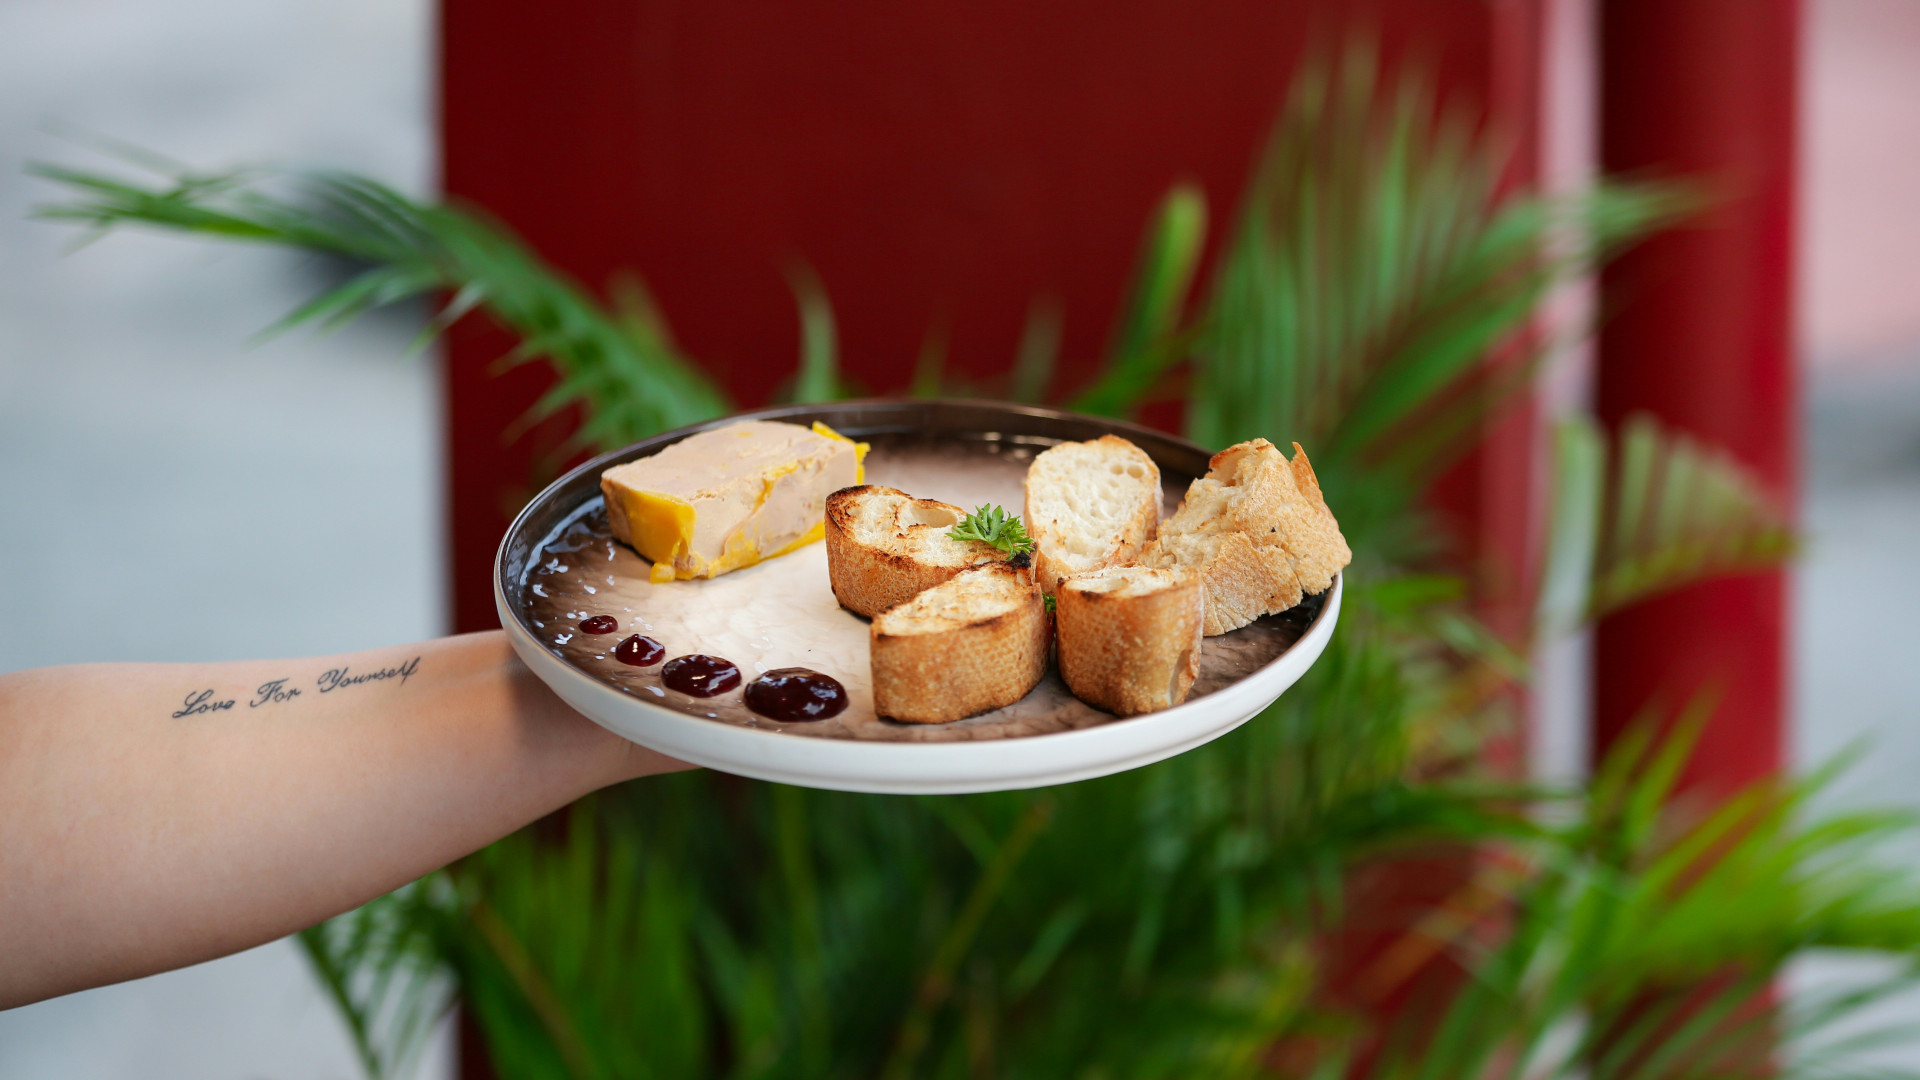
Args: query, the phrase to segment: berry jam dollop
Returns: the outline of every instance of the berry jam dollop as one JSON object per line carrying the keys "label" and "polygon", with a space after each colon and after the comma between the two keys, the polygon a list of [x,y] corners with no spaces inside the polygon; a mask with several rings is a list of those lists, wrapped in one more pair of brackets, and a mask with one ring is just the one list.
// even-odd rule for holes
{"label": "berry jam dollop", "polygon": [[741,682],[741,671],[733,662],[723,658],[701,654],[693,654],[675,658],[667,662],[662,670],[662,680],[668,688],[696,697],[713,697],[739,686]]}
{"label": "berry jam dollop", "polygon": [[665,649],[663,644],[649,637],[636,634],[624,639],[613,648],[612,653],[613,657],[620,662],[634,667],[648,667],[659,663],[665,655]]}
{"label": "berry jam dollop", "polygon": [[579,623],[578,628],[582,633],[593,635],[601,635],[613,633],[618,630],[618,620],[612,615],[596,615],[588,618]]}
{"label": "berry jam dollop", "polygon": [[827,719],[840,713],[847,707],[848,696],[842,684],[829,676],[804,668],[792,667],[768,671],[748,685],[743,695],[746,704],[755,713],[780,722],[809,722]]}

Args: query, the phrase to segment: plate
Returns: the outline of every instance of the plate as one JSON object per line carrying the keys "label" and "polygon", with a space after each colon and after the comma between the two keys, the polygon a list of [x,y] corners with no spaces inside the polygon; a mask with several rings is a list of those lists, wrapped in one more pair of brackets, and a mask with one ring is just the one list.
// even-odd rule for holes
{"label": "plate", "polygon": [[[662,434],[583,464],[544,490],[513,521],[496,558],[495,593],[502,624],[521,659],[575,709],[623,737],[694,764],[760,779],[835,790],[913,794],[983,792],[1070,783],[1149,764],[1215,739],[1256,715],[1303,675],[1324,649],[1338,617],[1343,581],[1292,610],[1204,641],[1200,675],[1186,702],[1174,708],[1124,720],[1086,705],[1070,694],[1054,670],[1020,703],[951,724],[917,725],[887,721],[873,714],[866,620],[839,607],[829,589],[823,543],[711,580],[649,582],[647,561],[611,538],[598,484],[604,469],[654,453],[695,432],[747,418],[823,424],[873,446],[866,459],[866,481],[967,507],[994,502],[1017,512],[1023,502],[1021,481],[1032,455],[1060,442],[1120,434],[1152,456],[1162,471],[1164,509],[1171,514],[1192,479],[1204,473],[1210,453],[1191,443],[1138,425],[1012,404],[962,401],[860,401],[766,409]],[[630,667],[612,656],[613,645],[636,632],[661,642],[669,657],[699,652],[734,660],[748,680],[769,669],[802,666],[832,675],[849,691],[847,711],[825,722],[782,724],[748,712],[737,689],[715,698],[694,698],[662,686],[659,666]],[[619,631],[591,636],[578,630],[582,619],[613,615]]]}

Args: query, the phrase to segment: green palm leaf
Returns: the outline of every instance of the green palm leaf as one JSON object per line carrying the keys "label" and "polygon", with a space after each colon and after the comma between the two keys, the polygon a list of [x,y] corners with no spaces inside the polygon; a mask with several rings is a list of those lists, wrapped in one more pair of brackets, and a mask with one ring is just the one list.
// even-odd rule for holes
{"label": "green palm leaf", "polygon": [[[1500,158],[1469,116],[1440,107],[1430,86],[1414,78],[1384,81],[1370,52],[1356,48],[1339,65],[1311,64],[1302,72],[1268,144],[1215,277],[1196,345],[1188,431],[1204,445],[1223,445],[1255,436],[1301,441],[1337,479],[1358,468],[1427,478],[1470,440],[1479,419],[1523,385],[1537,349],[1519,336],[1549,290],[1689,208],[1693,201],[1671,187],[1612,185],[1566,200],[1502,196]],[[1517,351],[1506,366],[1485,364],[1491,354],[1509,345]]]}
{"label": "green palm leaf", "polygon": [[[1675,723],[1673,736],[1657,741],[1646,723],[1617,745],[1574,821],[1509,845],[1503,858],[1489,859],[1470,892],[1500,900],[1479,905],[1482,919],[1429,919],[1425,929],[1446,928],[1442,945],[1468,973],[1468,981],[1428,1033],[1403,1032],[1373,1076],[1441,1079],[1466,1076],[1511,1080],[1581,1076],[1631,1080],[1676,1076],[1847,1075],[1850,1056],[1874,1045],[1920,1045],[1920,1025],[1900,1024],[1847,1033],[1842,1024],[1872,1003],[1920,987],[1920,883],[1909,872],[1880,868],[1878,854],[1916,829],[1911,815],[1850,814],[1805,822],[1807,804],[1838,772],[1832,768],[1800,783],[1759,785],[1709,811],[1669,797],[1706,709],[1704,701]],[[1898,961],[1895,973],[1856,980],[1788,1008],[1783,1018],[1770,1003],[1768,984],[1789,959],[1810,948],[1874,951]],[[1778,1072],[1753,1052],[1782,1032],[1806,1050]]]}
{"label": "green palm leaf", "polygon": [[675,350],[655,315],[612,311],[542,260],[502,226],[468,210],[420,203],[372,180],[336,173],[298,174],[241,171],[205,176],[177,173],[147,185],[84,171],[43,165],[32,171],[69,189],[73,201],[38,209],[41,218],[78,223],[99,231],[134,225],[287,246],[340,256],[368,266],[358,276],[296,309],[272,329],[337,326],[379,306],[425,295],[450,295],[429,327],[433,333],[480,307],[522,339],[506,362],[551,359],[561,379],[534,407],[529,423],[577,406],[585,413],[575,441],[582,446],[617,446],[663,430],[722,415],[730,408],[722,392]]}
{"label": "green palm leaf", "polygon": [[1576,418],[1562,422],[1556,433],[1550,555],[1541,593],[1540,622],[1545,632],[1560,632],[1663,591],[1711,576],[1774,566],[1795,551],[1795,534],[1786,516],[1752,473],[1729,457],[1642,414],[1632,417],[1622,426],[1615,451],[1609,456],[1606,437],[1592,421]]}
{"label": "green palm leaf", "polygon": [[801,326],[801,359],[799,373],[789,398],[795,402],[817,402],[834,400],[845,397],[839,371],[837,326],[830,299],[817,273],[808,264],[798,263],[789,270],[789,282],[795,295]]}
{"label": "green palm leaf", "polygon": [[454,987],[439,947],[445,924],[447,882],[433,875],[332,920],[302,932],[296,937],[314,973],[345,1022],[368,1080],[395,1080],[412,1074],[429,1035],[452,1004]]}
{"label": "green palm leaf", "polygon": [[1109,416],[1131,416],[1169,369],[1182,359],[1190,335],[1183,331],[1187,301],[1206,240],[1206,205],[1203,193],[1193,185],[1181,184],[1168,191],[1149,222],[1129,292],[1122,305],[1113,345],[1100,376],[1068,406],[1076,411]]}

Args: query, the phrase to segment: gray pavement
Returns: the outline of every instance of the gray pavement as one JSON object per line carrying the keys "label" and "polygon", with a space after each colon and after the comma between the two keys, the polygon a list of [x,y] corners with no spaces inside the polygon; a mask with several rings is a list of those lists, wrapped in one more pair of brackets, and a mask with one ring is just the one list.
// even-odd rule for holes
{"label": "gray pavement", "polygon": [[[105,160],[42,129],[48,122],[81,125],[209,166],[261,159],[358,167],[419,191],[428,187],[428,16],[425,0],[350,0],[264,5],[244,0],[199,0],[161,5],[127,0],[13,0],[0,6],[0,554],[0,670],[91,660],[181,660],[323,653],[428,637],[442,628],[435,390],[430,362],[401,358],[418,313],[375,321],[322,340],[300,333],[252,347],[248,341],[318,284],[315,268],[292,255],[148,235],[115,236],[68,255],[75,231],[25,219],[30,204],[54,193],[21,172],[29,159],[102,164]],[[0,1076],[15,1080],[349,1080],[360,1075],[345,1032],[291,944],[281,942],[195,968],[0,1013]],[[450,1056],[443,1041],[421,1075],[446,1075]]]}
{"label": "gray pavement", "polygon": [[[1793,758],[1803,771],[1851,754],[1855,760],[1814,805],[1821,811],[1899,808],[1920,812],[1920,594],[1920,398],[1920,345],[1883,351],[1875,363],[1839,362],[1816,366],[1807,401],[1808,452],[1803,510],[1808,549],[1795,574]],[[1846,1033],[1897,1026],[1908,1032],[1904,1042],[1872,1053],[1873,1063],[1908,1074],[1920,1067],[1920,994],[1909,994],[1853,1019]],[[1824,953],[1798,963],[1788,984],[1798,990],[1838,990],[1845,981],[1891,977],[1895,966],[1876,959]],[[1888,864],[1920,867],[1920,836],[1910,836],[1879,854]]]}
{"label": "gray pavement", "polygon": [[1795,758],[1804,765],[1818,764],[1854,747],[1868,750],[1833,791],[1834,802],[1856,805],[1893,801],[1920,807],[1920,629],[1920,346],[1915,346],[1908,363],[1886,367],[1830,367],[1817,371],[1810,393],[1804,511],[1809,549],[1795,576]]}

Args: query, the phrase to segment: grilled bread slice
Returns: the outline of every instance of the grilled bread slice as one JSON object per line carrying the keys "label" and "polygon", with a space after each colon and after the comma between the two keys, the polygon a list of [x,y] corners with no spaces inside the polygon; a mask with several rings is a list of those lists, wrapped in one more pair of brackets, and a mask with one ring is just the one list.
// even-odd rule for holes
{"label": "grilled bread slice", "polygon": [[1065,579],[1056,592],[1057,653],[1061,675],[1074,694],[1085,702],[1123,717],[1168,708],[1183,701],[1198,674],[1203,636],[1204,594],[1200,577],[1191,571],[1130,566],[1100,569]]}
{"label": "grilled bread slice", "polygon": [[1237,629],[1262,615],[1282,611],[1330,587],[1333,578],[1351,559],[1351,552],[1327,506],[1308,459],[1296,442],[1292,461],[1266,439],[1256,439],[1227,449],[1211,458],[1207,475],[1193,482],[1180,508],[1168,519],[1140,561],[1150,566],[1198,571],[1206,594],[1205,634],[1211,636]]}
{"label": "grilled bread slice", "polygon": [[875,710],[882,716],[914,723],[949,722],[1014,703],[1030,692],[1046,672],[1051,631],[1040,591],[1028,571],[1000,561],[964,571],[875,617],[869,629]]}
{"label": "grilled bread slice", "polygon": [[983,542],[953,540],[946,531],[967,516],[958,506],[917,498],[895,489],[877,485],[839,489],[827,497],[825,505],[825,536],[831,586],[841,605],[868,618],[906,601],[968,568],[1006,559],[1006,554]]}
{"label": "grilled bread slice", "polygon": [[1161,498],[1159,470],[1151,458],[1128,440],[1110,434],[1091,441],[1060,444],[1039,454],[1030,465],[1025,483],[1024,523],[1035,543],[1034,566],[1042,589],[1051,596],[1063,578],[1095,569],[1135,562],[1148,542],[1154,538],[1159,521]]}

